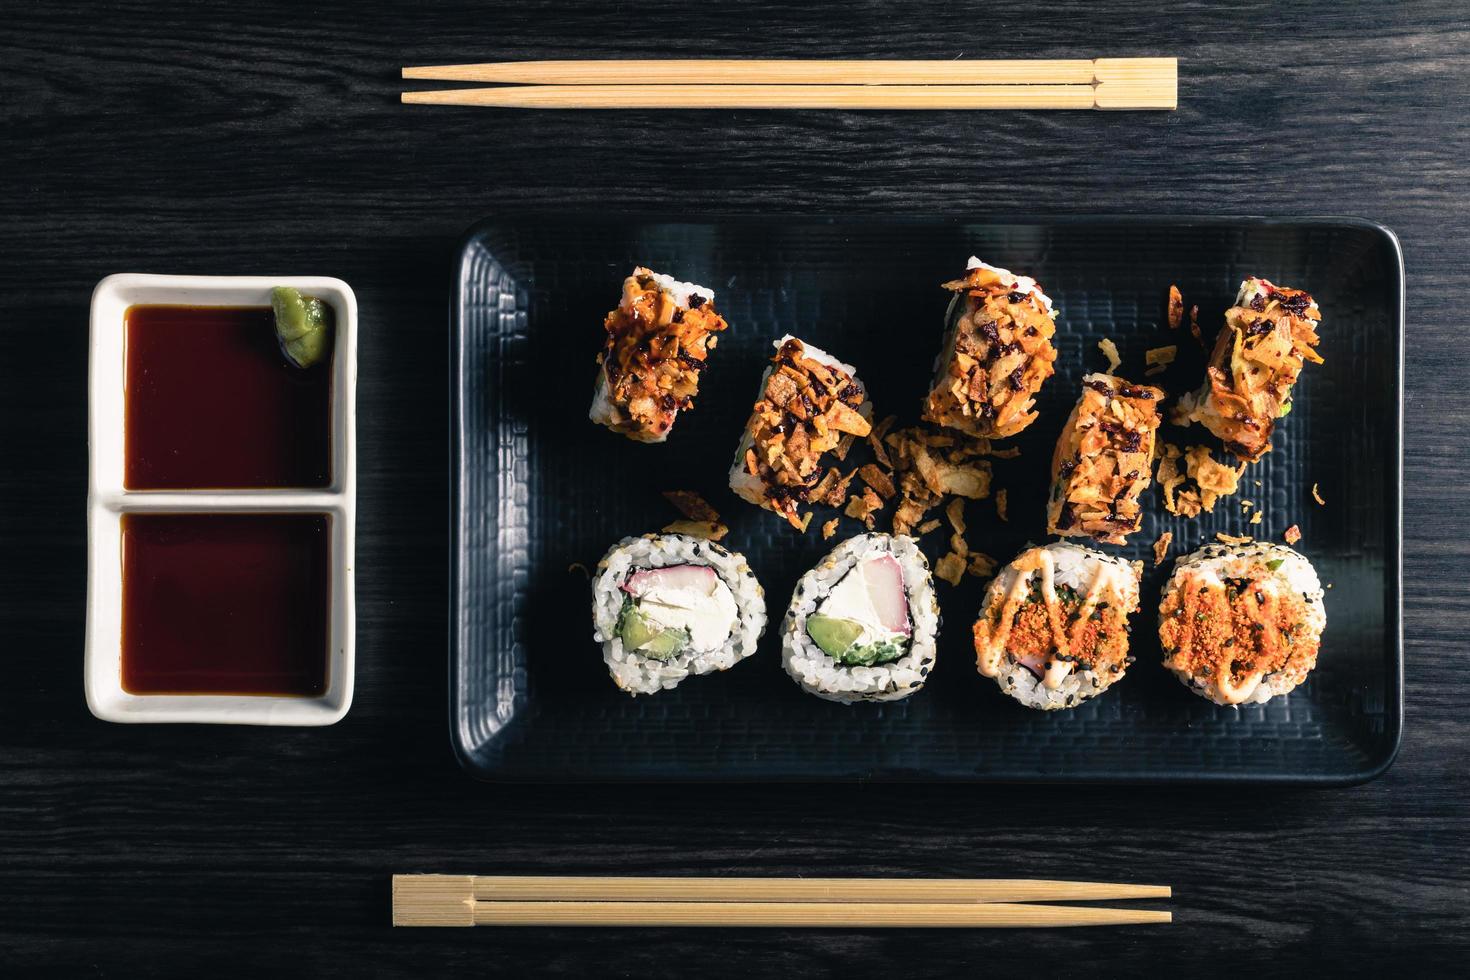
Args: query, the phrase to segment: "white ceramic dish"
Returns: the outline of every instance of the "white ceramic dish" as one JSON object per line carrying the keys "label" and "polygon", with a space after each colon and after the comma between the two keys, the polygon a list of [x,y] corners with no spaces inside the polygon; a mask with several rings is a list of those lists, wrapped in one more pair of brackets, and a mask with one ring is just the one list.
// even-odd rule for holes
{"label": "white ceramic dish", "polygon": [[[103,278],[93,293],[90,326],[89,409],[88,580],[85,656],[85,688],[88,705],[95,717],[112,722],[176,722],[306,726],[334,724],[348,712],[353,698],[355,666],[354,555],[356,486],[355,411],[357,308],[353,291],[341,280],[318,277],[209,277],[120,274]],[[332,384],[331,485],[324,489],[285,489],[130,491],[124,488],[124,391],[126,374],[124,316],[130,306],[145,304],[216,306],[268,306],[271,287],[292,286],[333,306],[336,326]],[[318,697],[183,695],[135,695],[123,689],[121,679],[122,572],[121,567],[121,523],[124,513],[326,513],[330,527],[331,579],[328,688]]]}

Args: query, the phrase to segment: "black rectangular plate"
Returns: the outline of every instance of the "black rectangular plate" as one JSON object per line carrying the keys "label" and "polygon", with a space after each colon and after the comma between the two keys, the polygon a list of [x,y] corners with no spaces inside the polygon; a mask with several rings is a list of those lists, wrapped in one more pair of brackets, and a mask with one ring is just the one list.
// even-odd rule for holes
{"label": "black rectangular plate", "polygon": [[[1374,777],[1392,763],[1401,733],[1400,523],[1403,272],[1398,241],[1383,227],[1355,219],[1083,218],[975,223],[952,219],[724,218],[690,221],[628,216],[492,218],[467,233],[456,270],[451,369],[453,408],[452,739],[461,762],[478,777],[509,780],[838,780],[1353,783]],[[970,254],[1038,279],[1059,308],[1057,373],[1039,396],[1040,419],[1014,441],[1023,455],[995,463],[995,485],[1009,490],[1009,521],[999,521],[991,499],[967,504],[970,545],[1006,562],[1028,541],[1045,540],[1043,506],[1051,449],[1086,371],[1107,369],[1096,342],[1111,336],[1123,355],[1122,374],[1141,382],[1145,349],[1178,343],[1179,361],[1155,379],[1175,395],[1200,383],[1204,356],[1186,330],[1169,331],[1164,315],[1167,286],[1178,283],[1210,342],[1243,277],[1254,274],[1313,292],[1323,311],[1323,366],[1307,366],[1271,454],[1246,472],[1240,493],[1194,521],[1167,514],[1153,487],[1143,528],[1119,553],[1146,561],[1143,605],[1133,624],[1134,667],[1114,690],[1069,712],[1039,713],[1018,706],[975,670],[969,632],[984,589],[980,579],[937,585],[944,621],[936,668],[924,689],[901,703],[840,706],[803,694],[781,669],[776,631],[796,579],[859,524],[845,517],[837,539],[824,543],[816,529],[837,512],[820,508],[807,535],[732,496],[724,479],[773,339],[789,331],[856,365],[879,414],[914,422],[940,338],[947,295],[938,284],[961,275]],[[771,626],[757,654],[726,673],[689,678],[677,689],[634,699],[613,687],[592,637],[587,570],[622,536],[654,531],[676,517],[659,490],[698,489],[731,524],[726,546],[745,554],[765,588]],[[1190,693],[1162,668],[1154,626],[1159,587],[1171,565],[1152,567],[1150,543],[1170,529],[1176,557],[1224,531],[1277,541],[1293,522],[1325,584],[1329,622],[1316,672],[1290,696],[1238,709],[1217,707]],[[713,287],[728,323],[696,401],[664,445],[636,445],[586,420],[605,312],[616,304],[622,279],[638,264]],[[1181,446],[1211,442],[1207,432],[1163,427],[1162,438]],[[944,549],[945,531],[925,539],[931,562]],[[1253,500],[1265,520],[1252,527],[1240,501]]]}

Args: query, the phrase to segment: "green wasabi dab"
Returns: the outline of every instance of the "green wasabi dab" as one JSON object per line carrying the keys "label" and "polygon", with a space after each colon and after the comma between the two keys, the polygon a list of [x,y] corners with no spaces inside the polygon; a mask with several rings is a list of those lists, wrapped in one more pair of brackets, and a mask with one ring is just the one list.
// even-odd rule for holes
{"label": "green wasabi dab", "polygon": [[282,350],[291,362],[301,368],[308,368],[324,359],[329,352],[332,335],[332,324],[327,307],[320,299],[303,296],[298,289],[290,287],[274,287],[271,293],[272,307],[274,312],[276,333]]}

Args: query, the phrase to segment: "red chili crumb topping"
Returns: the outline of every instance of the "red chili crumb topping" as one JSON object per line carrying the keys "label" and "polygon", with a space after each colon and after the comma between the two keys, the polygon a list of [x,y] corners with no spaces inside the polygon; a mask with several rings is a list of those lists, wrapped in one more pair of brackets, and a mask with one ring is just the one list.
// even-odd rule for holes
{"label": "red chili crumb topping", "polygon": [[1042,549],[1034,549],[1018,557],[1011,566],[1025,581],[1015,581],[1007,592],[992,600],[972,628],[974,646],[982,664],[1003,649],[1040,679],[1053,661],[1066,661],[1100,674],[1122,671],[1127,663],[1129,642],[1127,618],[1132,608],[1114,588],[1099,580],[1087,594],[1065,585],[1055,585],[1048,590],[1042,570]]}
{"label": "red chili crumb topping", "polygon": [[1308,626],[1309,606],[1301,594],[1289,589],[1263,569],[1246,577],[1225,579],[1223,586],[1207,583],[1196,575],[1165,597],[1160,609],[1159,635],[1167,666],[1197,677],[1228,676],[1232,684],[1240,684],[1255,675],[1272,673],[1285,669],[1309,669],[1315,661],[1319,640]]}

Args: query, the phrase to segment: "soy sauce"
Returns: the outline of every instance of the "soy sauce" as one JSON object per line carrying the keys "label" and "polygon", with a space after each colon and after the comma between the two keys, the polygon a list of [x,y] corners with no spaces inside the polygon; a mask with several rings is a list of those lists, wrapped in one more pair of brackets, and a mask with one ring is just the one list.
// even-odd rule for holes
{"label": "soy sauce", "polygon": [[330,484],[331,361],[303,370],[292,365],[279,348],[270,307],[203,307],[140,305],[126,311],[125,485],[127,489],[320,488]]}
{"label": "soy sauce", "polygon": [[218,694],[314,697],[324,694],[328,686],[331,576],[330,519],[326,514],[132,514],[122,517],[122,636],[121,677],[123,689],[134,694]]}

